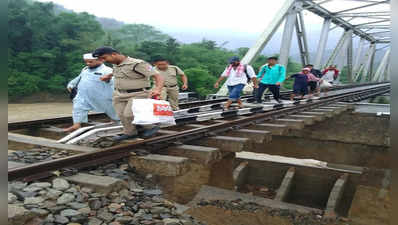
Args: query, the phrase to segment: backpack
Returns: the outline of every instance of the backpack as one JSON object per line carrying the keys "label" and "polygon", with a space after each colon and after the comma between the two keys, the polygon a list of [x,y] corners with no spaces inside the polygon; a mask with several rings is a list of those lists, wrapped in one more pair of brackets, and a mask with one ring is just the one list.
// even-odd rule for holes
{"label": "backpack", "polygon": [[247,78],[247,82],[248,84],[251,80],[251,79],[247,72],[247,64],[244,64],[244,72]]}

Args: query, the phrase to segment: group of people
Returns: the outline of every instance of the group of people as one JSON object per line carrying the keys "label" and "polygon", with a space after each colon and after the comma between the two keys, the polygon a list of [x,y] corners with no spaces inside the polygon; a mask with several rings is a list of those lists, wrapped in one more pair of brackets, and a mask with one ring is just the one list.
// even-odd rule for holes
{"label": "group of people", "polygon": [[[145,61],[124,55],[112,47],[100,47],[92,53],[83,54],[83,58],[86,65],[77,77],[70,81],[67,86],[68,92],[77,92],[73,99],[73,125],[64,131],[70,132],[79,129],[83,123],[88,123],[88,111],[104,112],[110,119],[116,123],[120,121],[123,126],[123,134],[113,138],[116,142],[140,136],[144,138],[154,135],[159,129],[158,125],[143,126],[143,132],[139,134],[136,126],[132,123],[134,116],[132,110],[133,99],[158,98],[169,101],[171,107],[174,111],[179,110],[178,103],[179,89],[177,77],[181,77],[182,85],[180,89],[184,90],[188,89],[188,78],[178,66],[170,65],[168,60],[160,56],[155,57],[152,65]],[[239,57],[235,56],[229,59],[229,64],[214,85],[215,89],[219,87],[222,80],[227,79],[226,83],[229,93],[229,98],[226,103],[224,109],[228,110],[233,102],[237,102],[239,108],[242,108],[241,93],[247,83],[252,82],[255,92],[256,103],[261,103],[264,92],[269,89],[276,101],[280,104],[280,88],[286,77],[286,71],[285,66],[278,64],[278,57],[269,57],[266,64],[261,67],[257,76],[252,66],[241,63]],[[302,97],[308,93],[308,87],[311,94],[319,90],[319,83],[323,80],[331,83],[337,78],[339,71],[333,66],[329,67],[322,72],[314,69],[312,65],[306,65],[302,72],[292,75],[288,79],[295,78],[292,100],[296,94]],[[105,65],[104,61],[113,65],[113,69]],[[154,82],[153,88],[151,84],[151,78]]]}
{"label": "group of people", "polygon": [[280,96],[280,88],[282,83],[287,79],[294,78],[293,92],[290,99],[293,100],[297,95],[301,98],[308,94],[311,96],[314,94],[319,95],[320,91],[320,83],[326,82],[330,85],[337,79],[339,72],[334,65],[329,66],[323,71],[314,68],[312,64],[309,64],[304,67],[300,73],[294,74],[287,78],[286,77],[286,68],[282,65],[278,64],[278,57],[269,57],[266,64],[261,67],[258,74],[256,75],[252,66],[241,63],[239,57],[234,56],[229,59],[229,64],[216,82],[214,87],[218,88],[222,80],[227,79],[226,83],[229,93],[229,98],[224,107],[224,109],[228,110],[233,102],[237,102],[239,108],[243,107],[240,97],[243,89],[247,83],[252,82],[254,89],[254,94],[256,102],[260,104],[263,100],[263,94],[268,89],[272,93],[273,97],[277,103],[282,103]]}
{"label": "group of people", "polygon": [[[83,58],[86,65],[78,76],[67,84],[67,88],[70,93],[77,87],[77,93],[73,100],[73,125],[64,131],[70,132],[80,128],[83,123],[88,123],[88,111],[104,112],[112,121],[116,122],[120,121],[123,126],[123,134],[119,136],[113,137],[114,141],[120,141],[137,137],[139,136],[144,138],[154,135],[159,129],[157,125],[143,126],[143,132],[139,135],[136,126],[132,123],[133,119],[132,104],[134,99],[153,98],[168,99],[173,110],[178,110],[178,92],[179,90],[177,77],[180,76],[183,84],[181,88],[185,91],[188,87],[188,78],[180,68],[169,64],[168,60],[159,56],[154,59],[152,65],[145,61],[124,55],[118,51],[111,47],[100,47],[92,53],[83,54]],[[114,65],[113,69],[104,65],[104,61]],[[151,86],[151,78],[154,82],[154,87]]]}

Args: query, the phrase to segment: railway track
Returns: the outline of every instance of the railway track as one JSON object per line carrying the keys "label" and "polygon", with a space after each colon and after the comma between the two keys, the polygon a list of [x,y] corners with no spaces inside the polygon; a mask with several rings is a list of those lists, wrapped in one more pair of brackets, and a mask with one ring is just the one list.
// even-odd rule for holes
{"label": "railway track", "polygon": [[[98,149],[75,145],[65,144],[55,142],[47,143],[48,147],[58,147],[62,149],[69,148],[78,152],[76,154],[52,160],[39,162],[9,169],[8,174],[9,181],[20,179],[27,181],[36,179],[42,177],[49,176],[51,171],[59,170],[63,168],[82,168],[100,164],[128,157],[133,150],[144,149],[153,153],[160,152],[167,147],[210,139],[224,133],[229,133],[241,130],[241,135],[249,137],[251,136],[250,132],[245,132],[245,128],[266,123],[273,123],[280,118],[289,117],[296,114],[301,114],[301,120],[296,120],[291,119],[283,120],[279,120],[279,122],[305,123],[306,115],[311,117],[311,113],[305,113],[318,108],[318,113],[331,113],[335,110],[339,110],[342,105],[333,105],[339,102],[352,102],[384,94],[390,91],[390,83],[379,83],[377,84],[371,84],[353,85],[336,88],[336,92],[332,93],[328,96],[317,100],[296,102],[283,105],[265,104],[260,105],[252,104],[253,96],[246,96],[245,99],[247,108],[236,110],[222,111],[220,106],[226,99],[218,99],[205,102],[190,103],[192,107],[186,108],[176,114],[177,126],[173,127],[164,128],[158,136],[144,140],[138,140],[102,149]],[[58,124],[67,122],[66,118],[58,118],[51,120],[31,121],[23,123],[9,123],[9,130],[14,131],[26,128],[38,128],[44,124]],[[18,134],[9,133],[9,140],[18,142]],[[121,131],[120,126],[106,127],[117,133]],[[93,115],[91,119],[98,117],[100,120],[101,115]],[[216,145],[220,145],[222,138],[216,141]],[[233,139],[225,138],[224,142],[233,141]]]}
{"label": "railway track", "polygon": [[[51,125],[68,124],[72,123],[72,118],[69,116],[65,117],[61,117],[38,120],[26,121],[8,123],[8,130],[11,131],[20,129],[40,127],[44,125]],[[194,111],[201,106],[212,106],[217,108],[217,106],[225,102],[228,98],[222,97],[221,98],[193,101],[192,102],[180,103],[180,108],[186,110],[190,109]],[[330,91],[336,90],[340,90],[349,88],[364,87],[371,85],[382,84],[383,82],[378,83],[364,83],[358,84],[338,85],[334,86]],[[106,119],[106,115],[103,113],[94,113],[89,115],[89,121],[96,121]],[[289,99],[290,95],[293,91],[281,91],[281,99]],[[242,97],[243,100],[247,102],[254,102],[254,97],[251,95],[247,95]],[[270,100],[272,95],[266,94],[264,98]]]}

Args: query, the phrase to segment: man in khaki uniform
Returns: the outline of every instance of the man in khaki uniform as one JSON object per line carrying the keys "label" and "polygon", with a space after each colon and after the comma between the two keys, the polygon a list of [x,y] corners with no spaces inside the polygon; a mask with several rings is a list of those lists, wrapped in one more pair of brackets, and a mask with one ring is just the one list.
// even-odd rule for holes
{"label": "man in khaki uniform", "polygon": [[[113,75],[114,79],[113,106],[119,117],[124,128],[124,134],[114,138],[115,141],[119,141],[137,137],[138,133],[136,127],[132,122],[133,120],[132,103],[133,99],[151,98],[155,96],[159,96],[163,86],[164,80],[155,69],[154,70],[150,64],[142,60],[133,58],[123,55],[116,50],[110,47],[102,47],[97,49],[93,52],[93,56],[112,64],[114,64],[113,73],[102,77],[100,79],[106,82],[110,80]],[[141,137],[149,137],[158,131],[159,127],[157,125],[151,129],[145,130]],[[153,77],[155,81],[156,87],[151,90],[150,78]]]}
{"label": "man in khaki uniform", "polygon": [[156,57],[154,61],[155,68],[164,79],[165,80],[164,87],[161,93],[161,100],[167,100],[167,96],[171,106],[174,111],[179,110],[178,101],[179,93],[179,89],[178,85],[177,76],[180,75],[183,83],[181,89],[185,91],[188,87],[188,82],[187,77],[182,70],[178,67],[173,65],[169,65],[169,61],[161,57]]}

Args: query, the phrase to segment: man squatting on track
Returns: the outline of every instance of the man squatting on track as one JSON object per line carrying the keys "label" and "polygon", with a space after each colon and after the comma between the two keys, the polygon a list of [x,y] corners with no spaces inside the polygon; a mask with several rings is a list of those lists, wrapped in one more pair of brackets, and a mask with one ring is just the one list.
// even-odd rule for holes
{"label": "man squatting on track", "polygon": [[255,88],[258,88],[256,75],[252,66],[248,65],[241,64],[238,56],[234,56],[229,59],[229,64],[214,85],[215,89],[219,88],[220,82],[226,78],[227,78],[226,84],[228,88],[229,94],[229,98],[225,105],[224,110],[228,110],[231,104],[235,101],[238,103],[238,108],[244,108],[241,99],[240,100],[241,93],[246,84],[251,80]]}
{"label": "man squatting on track", "polygon": [[[136,126],[132,123],[133,119],[132,104],[134,99],[142,99],[155,97],[160,95],[163,87],[164,81],[163,77],[148,63],[142,60],[126,56],[120,53],[116,50],[110,47],[102,47],[97,49],[93,52],[93,56],[103,60],[114,65],[113,74],[107,75],[102,77],[102,81],[107,81],[114,77],[113,105],[120,119],[124,129],[124,134],[113,139],[115,141],[120,141],[133,138],[138,137],[138,132]],[[141,135],[141,137],[145,138],[153,136],[159,129],[159,126],[152,126],[147,128]],[[153,78],[155,82],[155,88],[151,89],[150,78]]]}
{"label": "man squatting on track", "polygon": [[83,58],[86,65],[78,76],[69,82],[66,89],[71,93],[73,88],[77,87],[77,94],[73,98],[73,109],[72,113],[73,123],[71,127],[64,129],[65,132],[71,132],[80,128],[82,123],[88,123],[88,111],[103,112],[114,121],[120,121],[112,105],[113,79],[108,80],[108,82],[103,82],[100,80],[101,76],[107,75],[112,73],[112,69],[103,64],[103,62],[95,57],[93,57],[91,53],[83,54]]}

